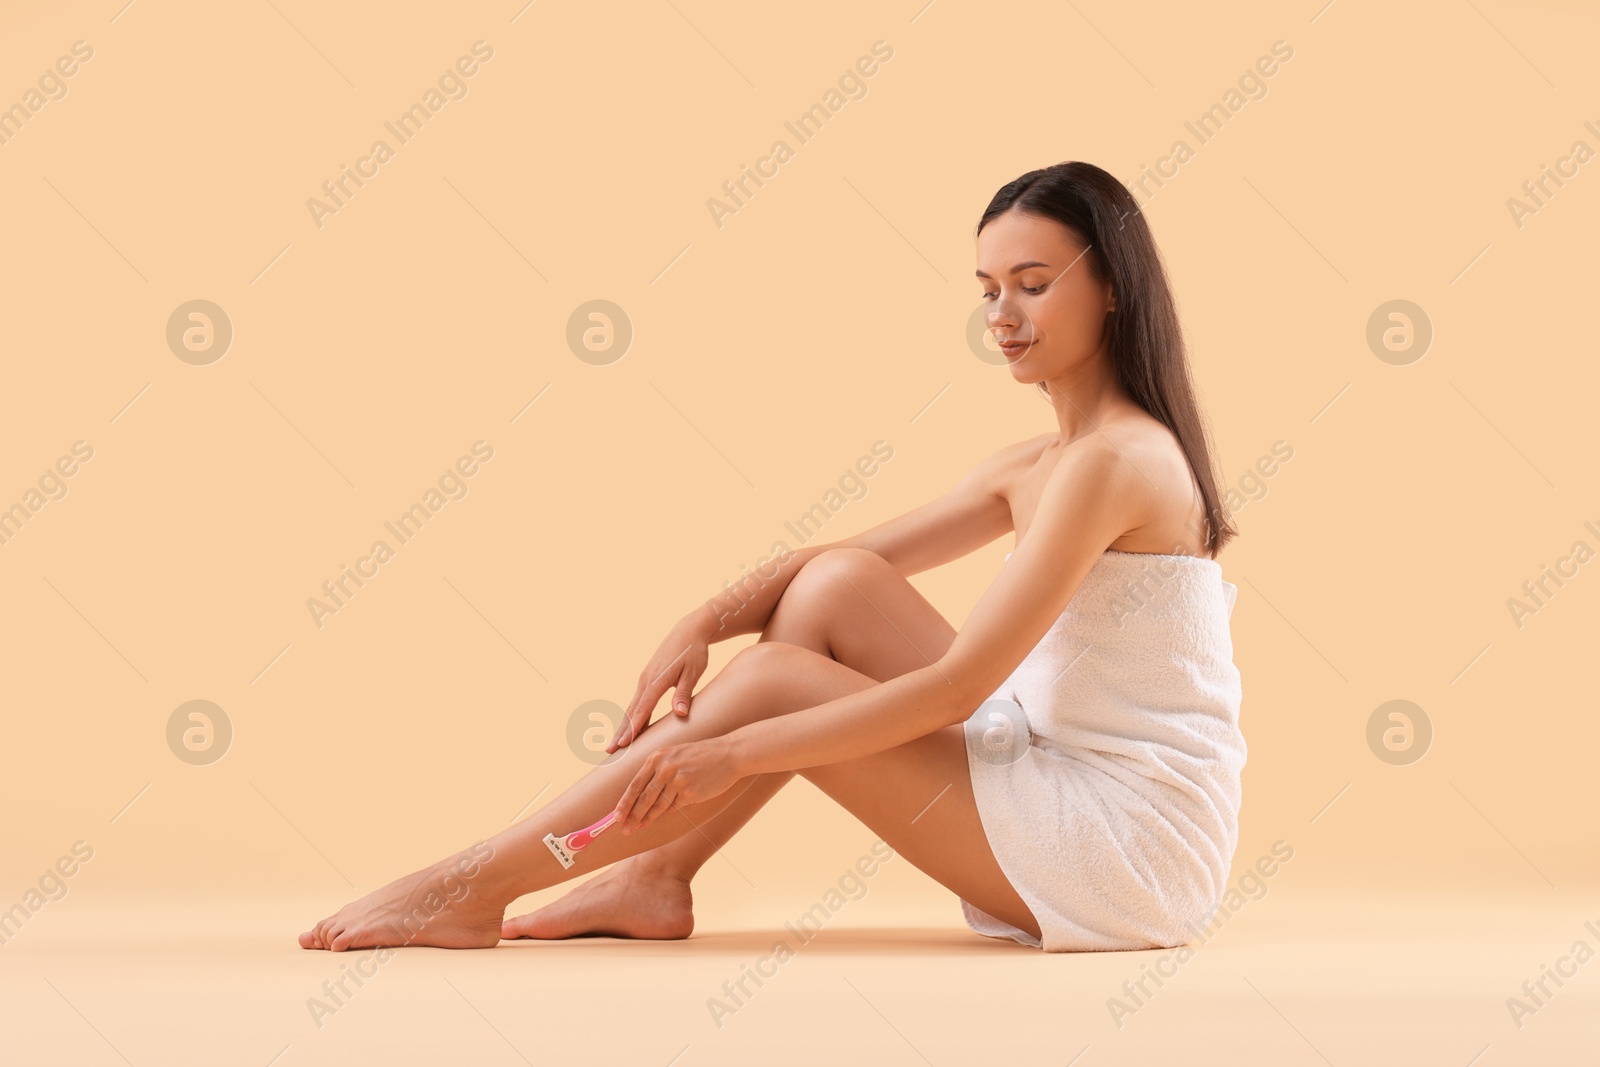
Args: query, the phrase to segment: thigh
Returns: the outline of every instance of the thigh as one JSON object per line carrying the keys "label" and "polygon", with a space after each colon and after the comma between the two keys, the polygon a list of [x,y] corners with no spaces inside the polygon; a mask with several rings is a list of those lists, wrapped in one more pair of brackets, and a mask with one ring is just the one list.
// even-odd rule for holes
{"label": "thigh", "polygon": [[1039,923],[999,867],[981,823],[972,788],[963,726],[956,723],[895,748],[846,762],[803,769],[798,772],[869,827],[902,857],[962,898],[991,915],[1039,937]]}
{"label": "thigh", "polygon": [[[893,849],[942,885],[991,915],[1038,936],[1037,921],[1000,869],[981,825],[972,788],[963,725],[957,723],[882,752],[847,761],[801,769],[800,773],[881,837]],[[650,727],[634,745],[661,744],[725,733],[756,720],[806,709],[879,684],[873,679],[815,651],[779,642],[761,642],[743,649],[713,681],[686,720],[671,715]]]}
{"label": "thigh", "polygon": [[948,650],[957,631],[904,577],[876,553],[860,548],[835,548],[815,556],[791,579],[763,630],[761,641],[777,641],[809,648],[875,680],[884,681],[932,663]]}

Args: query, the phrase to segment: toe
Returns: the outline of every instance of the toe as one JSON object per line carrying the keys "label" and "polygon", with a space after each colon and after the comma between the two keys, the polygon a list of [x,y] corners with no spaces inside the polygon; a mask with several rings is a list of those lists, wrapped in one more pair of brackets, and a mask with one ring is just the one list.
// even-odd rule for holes
{"label": "toe", "polygon": [[528,916],[524,915],[505,920],[502,924],[501,939],[516,939],[526,936],[525,929]]}
{"label": "toe", "polygon": [[300,947],[304,949],[318,949],[322,947],[317,938],[315,930],[301,933],[298,939]]}

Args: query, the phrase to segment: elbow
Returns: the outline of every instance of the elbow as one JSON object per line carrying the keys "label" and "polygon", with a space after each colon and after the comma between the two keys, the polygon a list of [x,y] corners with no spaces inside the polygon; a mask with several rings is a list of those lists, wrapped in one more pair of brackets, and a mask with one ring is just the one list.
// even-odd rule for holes
{"label": "elbow", "polygon": [[946,726],[965,722],[993,691],[994,686],[984,687],[984,680],[971,678],[970,672],[964,671],[944,659],[931,666],[933,684],[938,687],[938,698],[935,702],[939,709],[938,726]]}
{"label": "elbow", "polygon": [[969,707],[963,704],[944,717],[941,723],[942,726],[950,726],[963,724],[972,717],[981,701]]}

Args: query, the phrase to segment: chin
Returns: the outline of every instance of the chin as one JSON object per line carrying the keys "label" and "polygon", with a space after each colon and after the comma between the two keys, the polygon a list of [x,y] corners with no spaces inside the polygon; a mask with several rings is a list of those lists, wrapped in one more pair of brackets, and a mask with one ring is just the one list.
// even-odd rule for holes
{"label": "chin", "polygon": [[1024,366],[1027,357],[1025,356],[1015,362],[1007,365],[1009,371],[1016,382],[1020,384],[1035,384],[1044,379],[1035,368]]}

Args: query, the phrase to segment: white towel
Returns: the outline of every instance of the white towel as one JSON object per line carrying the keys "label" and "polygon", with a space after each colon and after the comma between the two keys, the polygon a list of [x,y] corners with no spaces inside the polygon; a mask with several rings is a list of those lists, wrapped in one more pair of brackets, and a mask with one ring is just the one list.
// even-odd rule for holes
{"label": "white towel", "polygon": [[1223,580],[1220,563],[1206,557],[1111,551],[1097,560],[1059,619],[991,698],[1010,698],[1020,705],[1031,737],[1002,761],[981,750],[982,729],[967,729],[970,772],[979,815],[999,865],[1041,924],[1042,941],[962,900],[964,917],[974,930],[1052,951],[1140,949],[1181,945],[1203,930],[1221,899],[1237,842],[1240,779],[1248,752],[1237,722],[1242,694],[1228,627],[1238,587]]}

